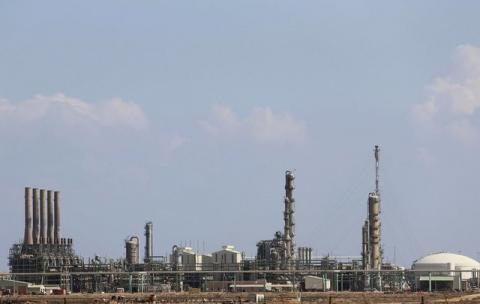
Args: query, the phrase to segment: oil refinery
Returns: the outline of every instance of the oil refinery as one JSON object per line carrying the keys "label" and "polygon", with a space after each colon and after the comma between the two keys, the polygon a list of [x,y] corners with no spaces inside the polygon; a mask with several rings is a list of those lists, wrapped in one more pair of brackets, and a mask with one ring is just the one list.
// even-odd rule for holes
{"label": "oil refinery", "polygon": [[[10,272],[0,275],[0,289],[11,288],[13,281],[19,288],[23,283],[68,292],[116,292],[120,290],[130,292],[179,292],[193,290],[205,292],[226,291],[238,292],[269,291],[384,291],[395,292],[402,291],[471,290],[480,286],[480,263],[470,258],[457,254],[439,253],[420,258],[408,269],[386,262],[383,255],[381,220],[381,192],[379,188],[380,149],[375,145],[374,150],[375,181],[373,191],[365,194],[367,214],[359,215],[365,217],[364,224],[357,230],[363,241],[357,246],[362,255],[345,258],[332,256],[317,257],[312,255],[312,247],[296,247],[295,194],[295,172],[289,169],[285,173],[283,212],[283,229],[273,233],[273,238],[256,242],[256,256],[248,257],[240,250],[229,244],[210,254],[200,253],[188,246],[161,244],[163,248],[172,248],[169,256],[156,255],[154,240],[154,222],[145,222],[144,238],[134,234],[118,244],[125,247],[125,257],[118,259],[109,259],[96,257],[85,259],[75,253],[73,238],[62,237],[61,196],[59,191],[25,187],[25,222],[23,242],[12,245],[8,257]],[[144,241],[143,259],[141,253],[141,245]]]}

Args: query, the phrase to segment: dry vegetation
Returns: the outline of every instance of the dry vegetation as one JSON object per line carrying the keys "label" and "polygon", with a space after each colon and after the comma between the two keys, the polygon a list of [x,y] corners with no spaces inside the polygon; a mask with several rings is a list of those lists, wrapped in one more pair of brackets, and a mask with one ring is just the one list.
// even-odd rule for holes
{"label": "dry vegetation", "polygon": [[[6,296],[0,297],[0,304],[29,303],[45,304],[106,303],[114,304],[131,303],[210,303],[226,304],[235,303],[247,303],[248,293],[163,293],[154,295],[152,294],[78,294],[63,296]],[[388,303],[401,304],[416,303],[420,304],[439,303],[480,303],[480,293],[403,293],[395,294],[373,293],[353,293],[349,292],[337,293],[293,293],[265,293],[265,299],[266,303],[276,303],[280,304],[295,303],[351,304],[375,304]]]}

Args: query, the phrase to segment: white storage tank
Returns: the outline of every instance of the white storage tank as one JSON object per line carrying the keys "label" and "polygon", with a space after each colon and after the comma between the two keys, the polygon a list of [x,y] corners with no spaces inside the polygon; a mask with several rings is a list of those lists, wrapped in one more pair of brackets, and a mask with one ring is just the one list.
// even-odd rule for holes
{"label": "white storage tank", "polygon": [[[416,270],[415,275],[415,282],[417,289],[424,290],[462,290],[469,289],[469,281],[476,278],[478,279],[478,273],[480,270],[480,263],[472,258],[463,255],[445,252],[441,252],[428,255],[414,261],[412,265],[412,270]],[[463,271],[461,272],[454,272],[456,271]]]}

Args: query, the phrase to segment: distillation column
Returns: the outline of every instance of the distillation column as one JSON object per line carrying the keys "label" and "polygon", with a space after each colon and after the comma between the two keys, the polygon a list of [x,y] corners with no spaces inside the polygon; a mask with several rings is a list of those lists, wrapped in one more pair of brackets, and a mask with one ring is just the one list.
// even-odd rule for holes
{"label": "distillation column", "polygon": [[153,223],[151,222],[147,222],[145,226],[145,235],[146,239],[145,248],[145,255],[144,262],[146,263],[151,262],[151,260],[153,256]]}
{"label": "distillation column", "polygon": [[369,226],[370,234],[370,256],[371,268],[374,270],[380,270],[381,264],[381,252],[380,248],[381,234],[380,211],[380,201],[379,196],[375,193],[369,193],[369,218],[370,228]]}
{"label": "distillation column", "polygon": [[295,257],[295,222],[294,218],[295,206],[295,200],[293,196],[294,185],[294,181],[295,177],[292,171],[286,171],[285,176],[286,181],[285,186],[286,195],[284,200],[285,204],[284,219],[284,236],[286,251],[286,265],[289,269],[293,264]]}
{"label": "distillation column", "polygon": [[33,212],[32,207],[32,201],[31,188],[29,187],[25,187],[25,223],[24,240],[24,244],[29,245],[33,244],[32,215]]}
{"label": "distillation column", "polygon": [[382,264],[381,239],[380,205],[381,199],[380,200],[379,182],[379,148],[377,144],[374,149],[375,163],[375,192],[369,193],[368,204],[368,208],[369,214],[368,218],[369,224],[369,256],[370,260],[369,262],[371,270],[378,271],[374,283],[374,287],[380,291],[382,286],[380,272]]}
{"label": "distillation column", "polygon": [[136,236],[132,236],[130,239],[125,241],[126,253],[126,262],[131,265],[138,264],[139,262],[139,238]]}

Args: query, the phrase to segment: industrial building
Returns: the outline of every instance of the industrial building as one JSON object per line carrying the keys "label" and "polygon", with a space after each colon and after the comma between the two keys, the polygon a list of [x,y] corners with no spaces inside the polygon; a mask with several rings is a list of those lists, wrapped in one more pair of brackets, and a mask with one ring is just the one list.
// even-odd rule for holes
{"label": "industrial building", "polygon": [[66,285],[70,284],[62,273],[69,271],[74,271],[81,266],[83,262],[81,258],[76,255],[73,249],[73,240],[70,238],[63,238],[61,235],[61,223],[60,192],[57,191],[25,187],[25,226],[23,243],[13,245],[10,250],[9,257],[9,264],[12,273],[32,273],[51,272],[58,273],[58,275],[45,277],[33,276],[23,276],[22,280],[38,284],[61,284]]}
{"label": "industrial building", "polygon": [[[380,149],[374,146],[374,161],[375,177],[373,190],[365,198],[366,211],[364,223],[359,229],[362,241],[359,245],[360,256],[329,256],[317,257],[312,255],[313,249],[307,246],[296,247],[295,195],[295,172],[289,169],[285,173],[283,208],[283,227],[274,233],[272,239],[263,239],[256,243],[257,250],[255,257],[248,257],[232,245],[226,245],[211,254],[197,253],[192,247],[173,245],[169,256],[155,256],[153,221],[145,222],[143,240],[135,234],[124,240],[125,257],[115,259],[95,257],[86,259],[76,255],[73,246],[73,238],[62,238],[60,192],[29,187],[25,187],[25,226],[23,242],[12,245],[9,255],[10,275],[4,279],[20,280],[35,285],[54,285],[73,292],[112,292],[118,289],[133,292],[181,291],[195,289],[206,291],[223,290],[290,290],[303,288],[307,290],[364,291],[432,290],[451,289],[464,290],[479,286],[479,263],[467,257],[446,253],[430,255],[414,262],[411,272],[384,261],[382,245],[381,214],[381,193],[379,185]],[[145,244],[142,261],[141,244]]]}
{"label": "industrial building", "polygon": [[224,245],[221,250],[217,251],[212,254],[212,259],[215,270],[232,271],[241,270],[240,266],[242,263],[243,258],[241,252],[237,251],[233,245]]}
{"label": "industrial building", "polygon": [[182,247],[174,246],[172,253],[170,256],[170,263],[176,265],[176,268],[188,271],[192,271],[213,270],[214,266],[212,255],[204,254],[200,254],[196,252],[190,247]]}
{"label": "industrial building", "polygon": [[[418,259],[412,264],[412,270],[414,270],[415,284],[416,288],[420,290],[429,291],[458,290],[468,290],[475,286],[479,286],[479,279],[480,263],[472,258],[458,254],[443,252],[428,255]],[[456,271],[463,271],[461,272],[454,272]]]}

